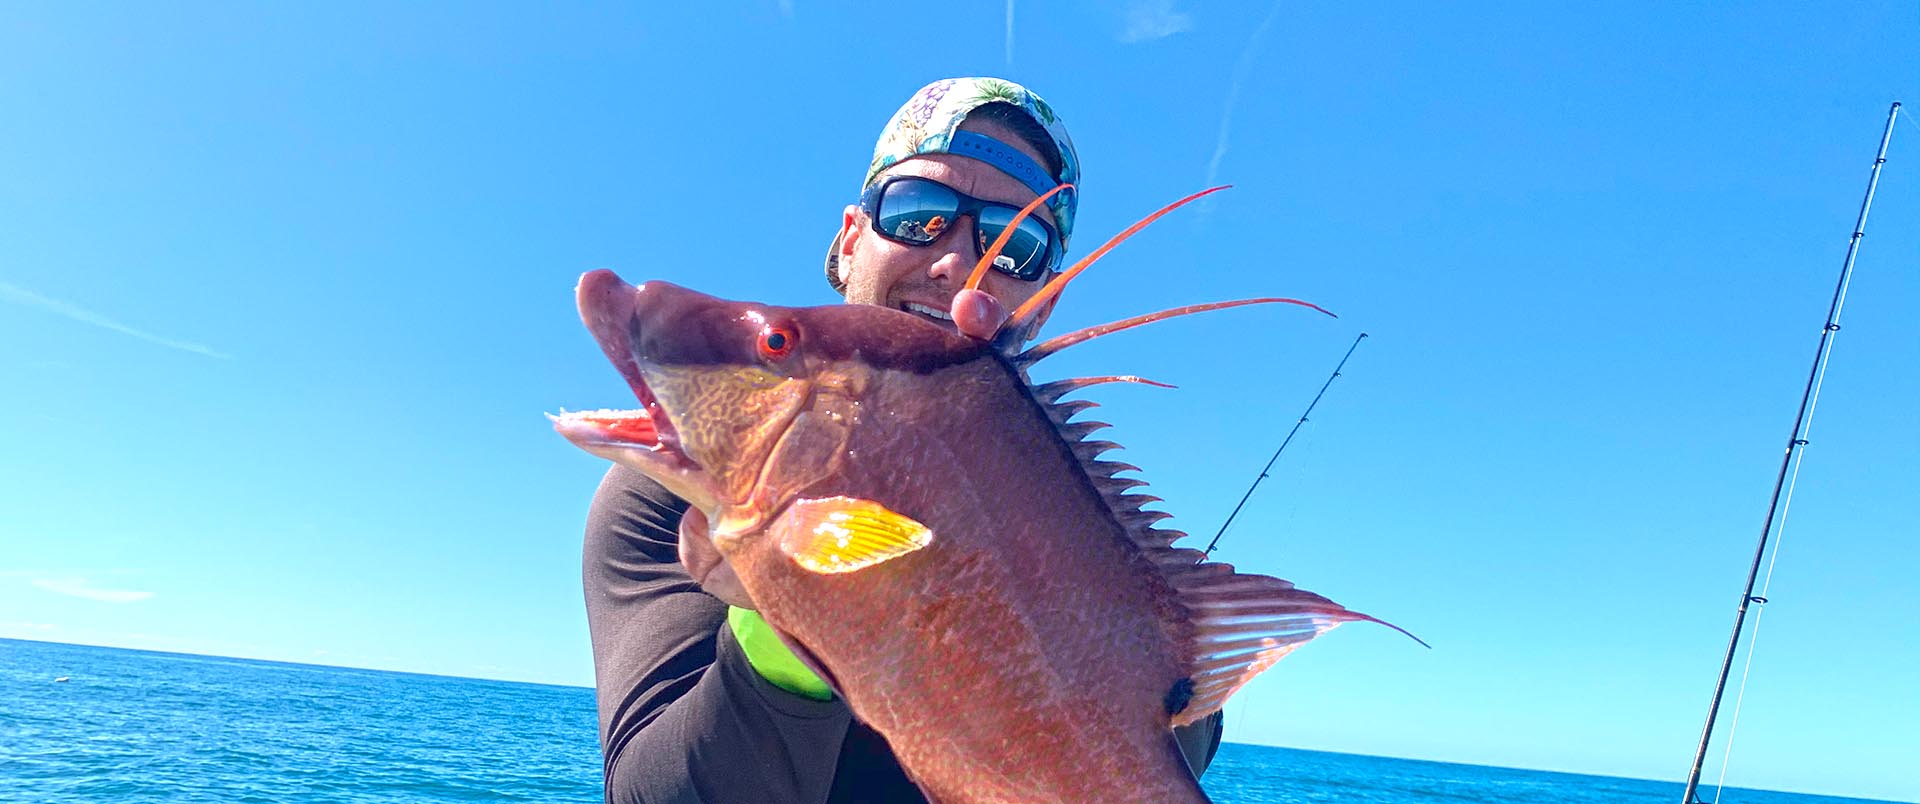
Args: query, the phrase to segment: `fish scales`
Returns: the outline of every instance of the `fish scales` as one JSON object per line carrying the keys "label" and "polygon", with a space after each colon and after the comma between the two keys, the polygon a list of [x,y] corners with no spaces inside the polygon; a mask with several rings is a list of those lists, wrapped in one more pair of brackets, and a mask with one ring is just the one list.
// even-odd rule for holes
{"label": "fish scales", "polygon": [[[863,408],[892,411],[885,428],[854,426],[850,450],[892,454],[885,472],[852,471],[817,493],[879,500],[927,525],[937,536],[927,548],[857,573],[821,576],[793,565],[768,539],[729,557],[769,623],[797,640],[828,669],[854,712],[884,735],[919,784],[938,800],[1040,800],[1041,791],[1061,791],[1080,801],[1179,801],[1200,799],[1167,728],[1164,695],[1182,672],[1178,645],[1163,625],[1174,614],[1174,594],[1134,546],[1044,411],[1004,363],[985,351],[974,361],[927,375],[899,374],[876,384],[887,392]],[[995,778],[988,769],[1006,769],[1013,775]]]}
{"label": "fish scales", "polygon": [[1113,476],[1134,467],[1100,458],[1114,443],[1084,439],[1096,429],[1068,421],[1086,404],[1060,401],[1061,395],[1112,377],[1031,385],[1022,359],[895,310],[851,305],[799,309],[723,301],[662,282],[632,288],[607,271],[584,276],[578,292],[582,317],[646,408],[643,414],[562,414],[555,428],[588,451],[633,466],[687,499],[697,511],[682,522],[682,545],[708,540],[725,558],[761,614],[893,748],[904,769],[934,801],[1205,802],[1170,730],[1216,711],[1230,693],[1303,642],[1345,620],[1375,620],[1277,579],[1239,573],[1171,543],[1185,534],[1152,527],[1165,513],[1141,509],[1159,498],[1129,491],[1138,481]]}

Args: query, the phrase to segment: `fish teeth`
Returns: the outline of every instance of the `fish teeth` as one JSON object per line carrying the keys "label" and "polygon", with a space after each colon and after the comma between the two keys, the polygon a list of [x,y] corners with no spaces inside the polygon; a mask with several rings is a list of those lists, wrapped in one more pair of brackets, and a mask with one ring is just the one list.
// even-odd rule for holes
{"label": "fish teeth", "polygon": [[561,406],[558,414],[545,414],[551,419],[558,421],[562,419],[600,419],[604,420],[649,419],[653,417],[647,411],[640,409],[613,409],[605,408],[594,410],[570,411]]}

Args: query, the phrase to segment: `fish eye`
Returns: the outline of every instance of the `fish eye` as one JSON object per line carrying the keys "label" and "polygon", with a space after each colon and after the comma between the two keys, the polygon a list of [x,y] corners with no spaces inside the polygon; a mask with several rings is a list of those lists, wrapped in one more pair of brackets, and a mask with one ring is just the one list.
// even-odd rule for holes
{"label": "fish eye", "polygon": [[797,339],[790,327],[769,325],[759,333],[757,344],[758,352],[763,359],[774,361],[782,360],[791,354],[796,343]]}

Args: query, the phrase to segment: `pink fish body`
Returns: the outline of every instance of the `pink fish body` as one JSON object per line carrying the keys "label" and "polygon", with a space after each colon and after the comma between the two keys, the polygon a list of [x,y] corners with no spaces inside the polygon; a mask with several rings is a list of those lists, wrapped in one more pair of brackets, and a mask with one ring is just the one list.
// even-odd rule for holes
{"label": "pink fish body", "polygon": [[1272,577],[1243,575],[1171,543],[1185,534],[1152,527],[1164,514],[1141,509],[1158,498],[1128,492],[1144,481],[1116,476],[1135,467],[1099,458],[1113,443],[1086,440],[1102,424],[1070,421],[1091,403],[1058,400],[1087,381],[1033,386],[1019,357],[895,310],[856,305],[792,308],[722,301],[662,282],[630,287],[607,271],[584,276],[577,294],[583,319],[646,406],[645,415],[597,412],[557,417],[556,428],[587,449],[644,471],[692,503],[681,538],[711,538],[765,617],[891,747],[910,776],[936,802],[1205,802],[1170,730],[1210,714],[1252,676],[1338,622],[1373,619]]}

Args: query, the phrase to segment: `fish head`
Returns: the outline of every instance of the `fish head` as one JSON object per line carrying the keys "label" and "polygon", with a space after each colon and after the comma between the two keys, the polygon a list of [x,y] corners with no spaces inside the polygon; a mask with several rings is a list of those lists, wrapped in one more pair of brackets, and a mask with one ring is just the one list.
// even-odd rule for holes
{"label": "fish head", "polygon": [[802,308],[723,300],[665,282],[651,281],[634,288],[604,269],[583,275],[576,293],[582,320],[641,402],[640,410],[564,413],[554,418],[556,430],[587,451],[641,471],[706,514],[715,543],[725,552],[728,539],[757,529],[797,494],[842,472],[849,460],[848,439],[863,420],[862,404],[892,372],[920,370],[978,356],[986,345],[905,313],[873,306],[841,304]]}

